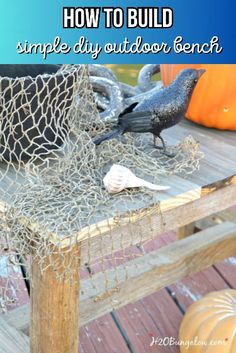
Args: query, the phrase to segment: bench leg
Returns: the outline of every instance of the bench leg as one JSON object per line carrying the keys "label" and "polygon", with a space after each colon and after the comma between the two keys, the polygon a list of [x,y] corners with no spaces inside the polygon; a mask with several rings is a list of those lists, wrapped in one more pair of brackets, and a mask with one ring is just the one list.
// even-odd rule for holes
{"label": "bench leg", "polygon": [[[70,263],[71,277],[72,281],[58,280],[53,269],[49,267],[42,273],[39,265],[35,260],[32,264],[31,308],[30,337],[30,353],[78,353],[79,331],[79,278],[78,274],[79,262],[79,252],[78,247],[65,254],[63,260],[66,267]],[[60,255],[52,255],[51,261],[60,263]],[[72,257],[75,260],[71,261]],[[63,269],[61,273],[63,276]]]}

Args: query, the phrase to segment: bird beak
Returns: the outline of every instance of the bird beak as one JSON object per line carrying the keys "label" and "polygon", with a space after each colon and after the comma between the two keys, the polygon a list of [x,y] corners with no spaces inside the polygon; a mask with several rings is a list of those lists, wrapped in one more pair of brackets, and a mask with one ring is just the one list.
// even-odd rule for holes
{"label": "bird beak", "polygon": [[198,72],[198,79],[207,71],[204,69],[199,69]]}

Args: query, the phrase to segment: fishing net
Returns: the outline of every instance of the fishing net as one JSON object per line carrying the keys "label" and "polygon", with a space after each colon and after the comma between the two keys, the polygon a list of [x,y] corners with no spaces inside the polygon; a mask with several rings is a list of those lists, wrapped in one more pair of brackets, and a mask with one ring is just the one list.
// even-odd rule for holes
{"label": "fishing net", "polygon": [[[150,206],[154,207],[157,215],[160,211],[159,205],[161,194],[144,188],[127,189],[117,194],[110,194],[104,189],[103,178],[113,164],[123,165],[129,168],[139,177],[154,183],[164,183],[165,177],[176,174],[186,175],[198,169],[200,160],[203,156],[196,141],[189,135],[169,150],[175,153],[175,158],[169,158],[153,147],[152,137],[147,134],[127,134],[117,139],[107,141],[98,146],[94,145],[93,138],[109,131],[114,120],[101,119],[102,102],[105,108],[110,104],[106,91],[100,92],[98,83],[96,90],[92,84],[95,80],[89,77],[89,68],[84,65],[66,65],[62,66],[48,65],[28,65],[14,68],[10,65],[0,69],[0,110],[1,122],[0,145],[0,187],[1,191],[0,206],[1,216],[0,239],[0,254],[4,261],[0,263],[1,270],[0,277],[6,278],[0,281],[0,304],[3,310],[18,297],[13,291],[12,277],[21,278],[19,270],[14,270],[24,262],[25,273],[30,276],[30,262],[37,262],[43,273],[50,265],[55,271],[55,275],[60,279],[71,280],[71,266],[75,260],[78,264],[78,271],[85,280],[85,288],[81,284],[83,294],[89,285],[94,294],[97,289],[93,282],[93,273],[101,273],[99,291],[108,293],[129,275],[127,261],[143,255],[142,246],[156,236],[155,231],[143,215],[143,210]],[[75,243],[79,244],[80,251],[71,256],[70,261],[64,259]],[[126,97],[122,90],[118,100]],[[130,232],[127,238],[127,226]]]}

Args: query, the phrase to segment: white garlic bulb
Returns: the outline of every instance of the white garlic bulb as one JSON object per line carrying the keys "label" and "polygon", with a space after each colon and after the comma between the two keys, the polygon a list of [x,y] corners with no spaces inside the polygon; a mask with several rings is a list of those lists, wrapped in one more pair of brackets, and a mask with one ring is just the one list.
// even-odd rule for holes
{"label": "white garlic bulb", "polygon": [[103,180],[104,185],[106,189],[109,193],[118,193],[127,188],[142,187],[146,187],[153,190],[159,191],[163,190],[167,190],[171,187],[167,186],[162,186],[154,184],[151,183],[140,178],[139,178],[127,168],[123,166],[115,164],[114,164],[109,171],[105,176]]}

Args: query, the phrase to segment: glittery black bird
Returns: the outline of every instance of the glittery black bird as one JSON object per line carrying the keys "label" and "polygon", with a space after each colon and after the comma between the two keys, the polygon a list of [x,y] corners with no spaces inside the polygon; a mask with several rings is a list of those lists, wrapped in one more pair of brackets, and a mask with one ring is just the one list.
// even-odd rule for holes
{"label": "glittery black bird", "polygon": [[[184,69],[168,87],[158,90],[140,102],[137,102],[126,108],[124,112],[119,115],[118,123],[113,130],[102,136],[93,140],[93,141],[97,146],[104,141],[117,137],[127,132],[145,133],[148,132],[152,133],[154,137],[154,146],[157,148],[163,149],[163,153],[170,157],[171,155],[167,153],[165,143],[161,135],[162,130],[169,128],[179,123],[182,118],[185,114],[188,108],[189,102],[195,87],[199,79],[206,70]],[[162,143],[162,147],[157,146],[155,142],[158,137]]]}

